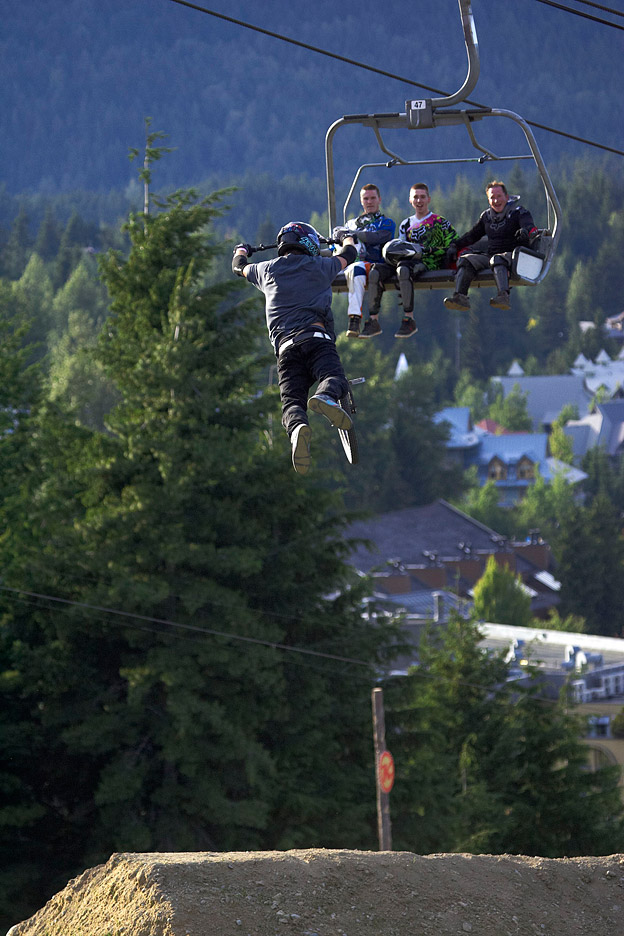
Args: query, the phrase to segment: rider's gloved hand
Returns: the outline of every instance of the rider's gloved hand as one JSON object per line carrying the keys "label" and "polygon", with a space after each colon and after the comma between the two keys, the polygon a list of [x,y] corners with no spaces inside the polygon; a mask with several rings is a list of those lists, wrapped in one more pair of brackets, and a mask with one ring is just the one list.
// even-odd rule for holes
{"label": "rider's gloved hand", "polygon": [[529,232],[524,228],[520,228],[515,235],[515,241],[521,246],[529,247],[531,240]]}
{"label": "rider's gloved hand", "polygon": [[338,226],[333,229],[332,235],[332,239],[338,242],[342,246],[343,242],[346,237],[353,237],[356,242],[357,240],[354,231],[346,227]]}
{"label": "rider's gloved hand", "polygon": [[454,244],[450,244],[445,253],[445,262],[446,266],[450,267],[456,263],[458,252],[456,244],[452,243]]}
{"label": "rider's gloved hand", "polygon": [[244,250],[247,254],[248,258],[252,256],[254,252],[253,248],[250,244],[246,243],[241,243],[236,245],[233,249],[233,254],[240,249]]}

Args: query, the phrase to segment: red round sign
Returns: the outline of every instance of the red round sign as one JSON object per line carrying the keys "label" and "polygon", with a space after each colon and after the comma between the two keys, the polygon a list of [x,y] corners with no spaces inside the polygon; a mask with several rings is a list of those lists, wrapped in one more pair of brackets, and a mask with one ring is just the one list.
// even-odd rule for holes
{"label": "red round sign", "polygon": [[393,758],[390,752],[386,750],[380,755],[379,762],[379,781],[382,792],[389,793],[393,787],[395,775],[395,768]]}

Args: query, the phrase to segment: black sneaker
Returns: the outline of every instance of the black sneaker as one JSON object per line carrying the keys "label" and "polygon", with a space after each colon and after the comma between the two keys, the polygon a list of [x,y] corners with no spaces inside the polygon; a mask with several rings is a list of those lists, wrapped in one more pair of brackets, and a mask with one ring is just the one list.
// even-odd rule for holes
{"label": "black sneaker", "polygon": [[456,292],[450,297],[444,298],[444,305],[448,308],[460,311],[465,311],[470,309],[470,301],[467,295],[464,295]]}
{"label": "black sneaker", "polygon": [[415,334],[418,330],[413,317],[404,317],[398,330],[393,337],[398,338],[408,338]]}
{"label": "black sneaker", "polygon": [[308,406],[311,411],[324,415],[333,426],[339,429],[346,430],[351,429],[353,424],[351,417],[341,406],[339,402],[333,399],[326,394],[318,393],[308,399]]}
{"label": "black sneaker", "polygon": [[361,316],[355,315],[350,315],[348,322],[348,328],[346,333],[347,337],[352,338],[356,338],[360,336],[360,332]]}
{"label": "black sneaker", "polygon": [[364,328],[359,336],[362,339],[368,339],[379,335],[383,332],[377,319],[370,318],[365,322]]}
{"label": "black sneaker", "polygon": [[505,311],[510,309],[510,295],[508,291],[500,291],[496,296],[491,298],[489,302],[492,307]]}

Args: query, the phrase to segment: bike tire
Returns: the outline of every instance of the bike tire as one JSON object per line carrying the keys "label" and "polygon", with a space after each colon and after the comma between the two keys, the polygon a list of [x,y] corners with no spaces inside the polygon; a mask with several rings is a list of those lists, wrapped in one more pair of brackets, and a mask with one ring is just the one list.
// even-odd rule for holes
{"label": "bike tire", "polygon": [[[359,460],[359,452],[357,436],[353,425],[350,429],[346,430],[338,429],[340,440],[348,462],[352,465],[358,464]],[[354,408],[353,399],[349,391],[340,401],[342,407],[353,417]]]}

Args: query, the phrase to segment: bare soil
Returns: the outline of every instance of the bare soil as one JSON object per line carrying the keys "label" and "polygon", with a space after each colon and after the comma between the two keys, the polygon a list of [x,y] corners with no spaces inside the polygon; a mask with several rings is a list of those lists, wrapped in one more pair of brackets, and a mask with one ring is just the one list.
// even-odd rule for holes
{"label": "bare soil", "polygon": [[7,936],[251,936],[452,936],[535,936],[617,936],[624,933],[624,855],[569,859],[453,854],[416,855],[408,852],[371,852],[314,849],[279,852],[114,854],[107,863],[84,872],[29,919],[11,928]]}

